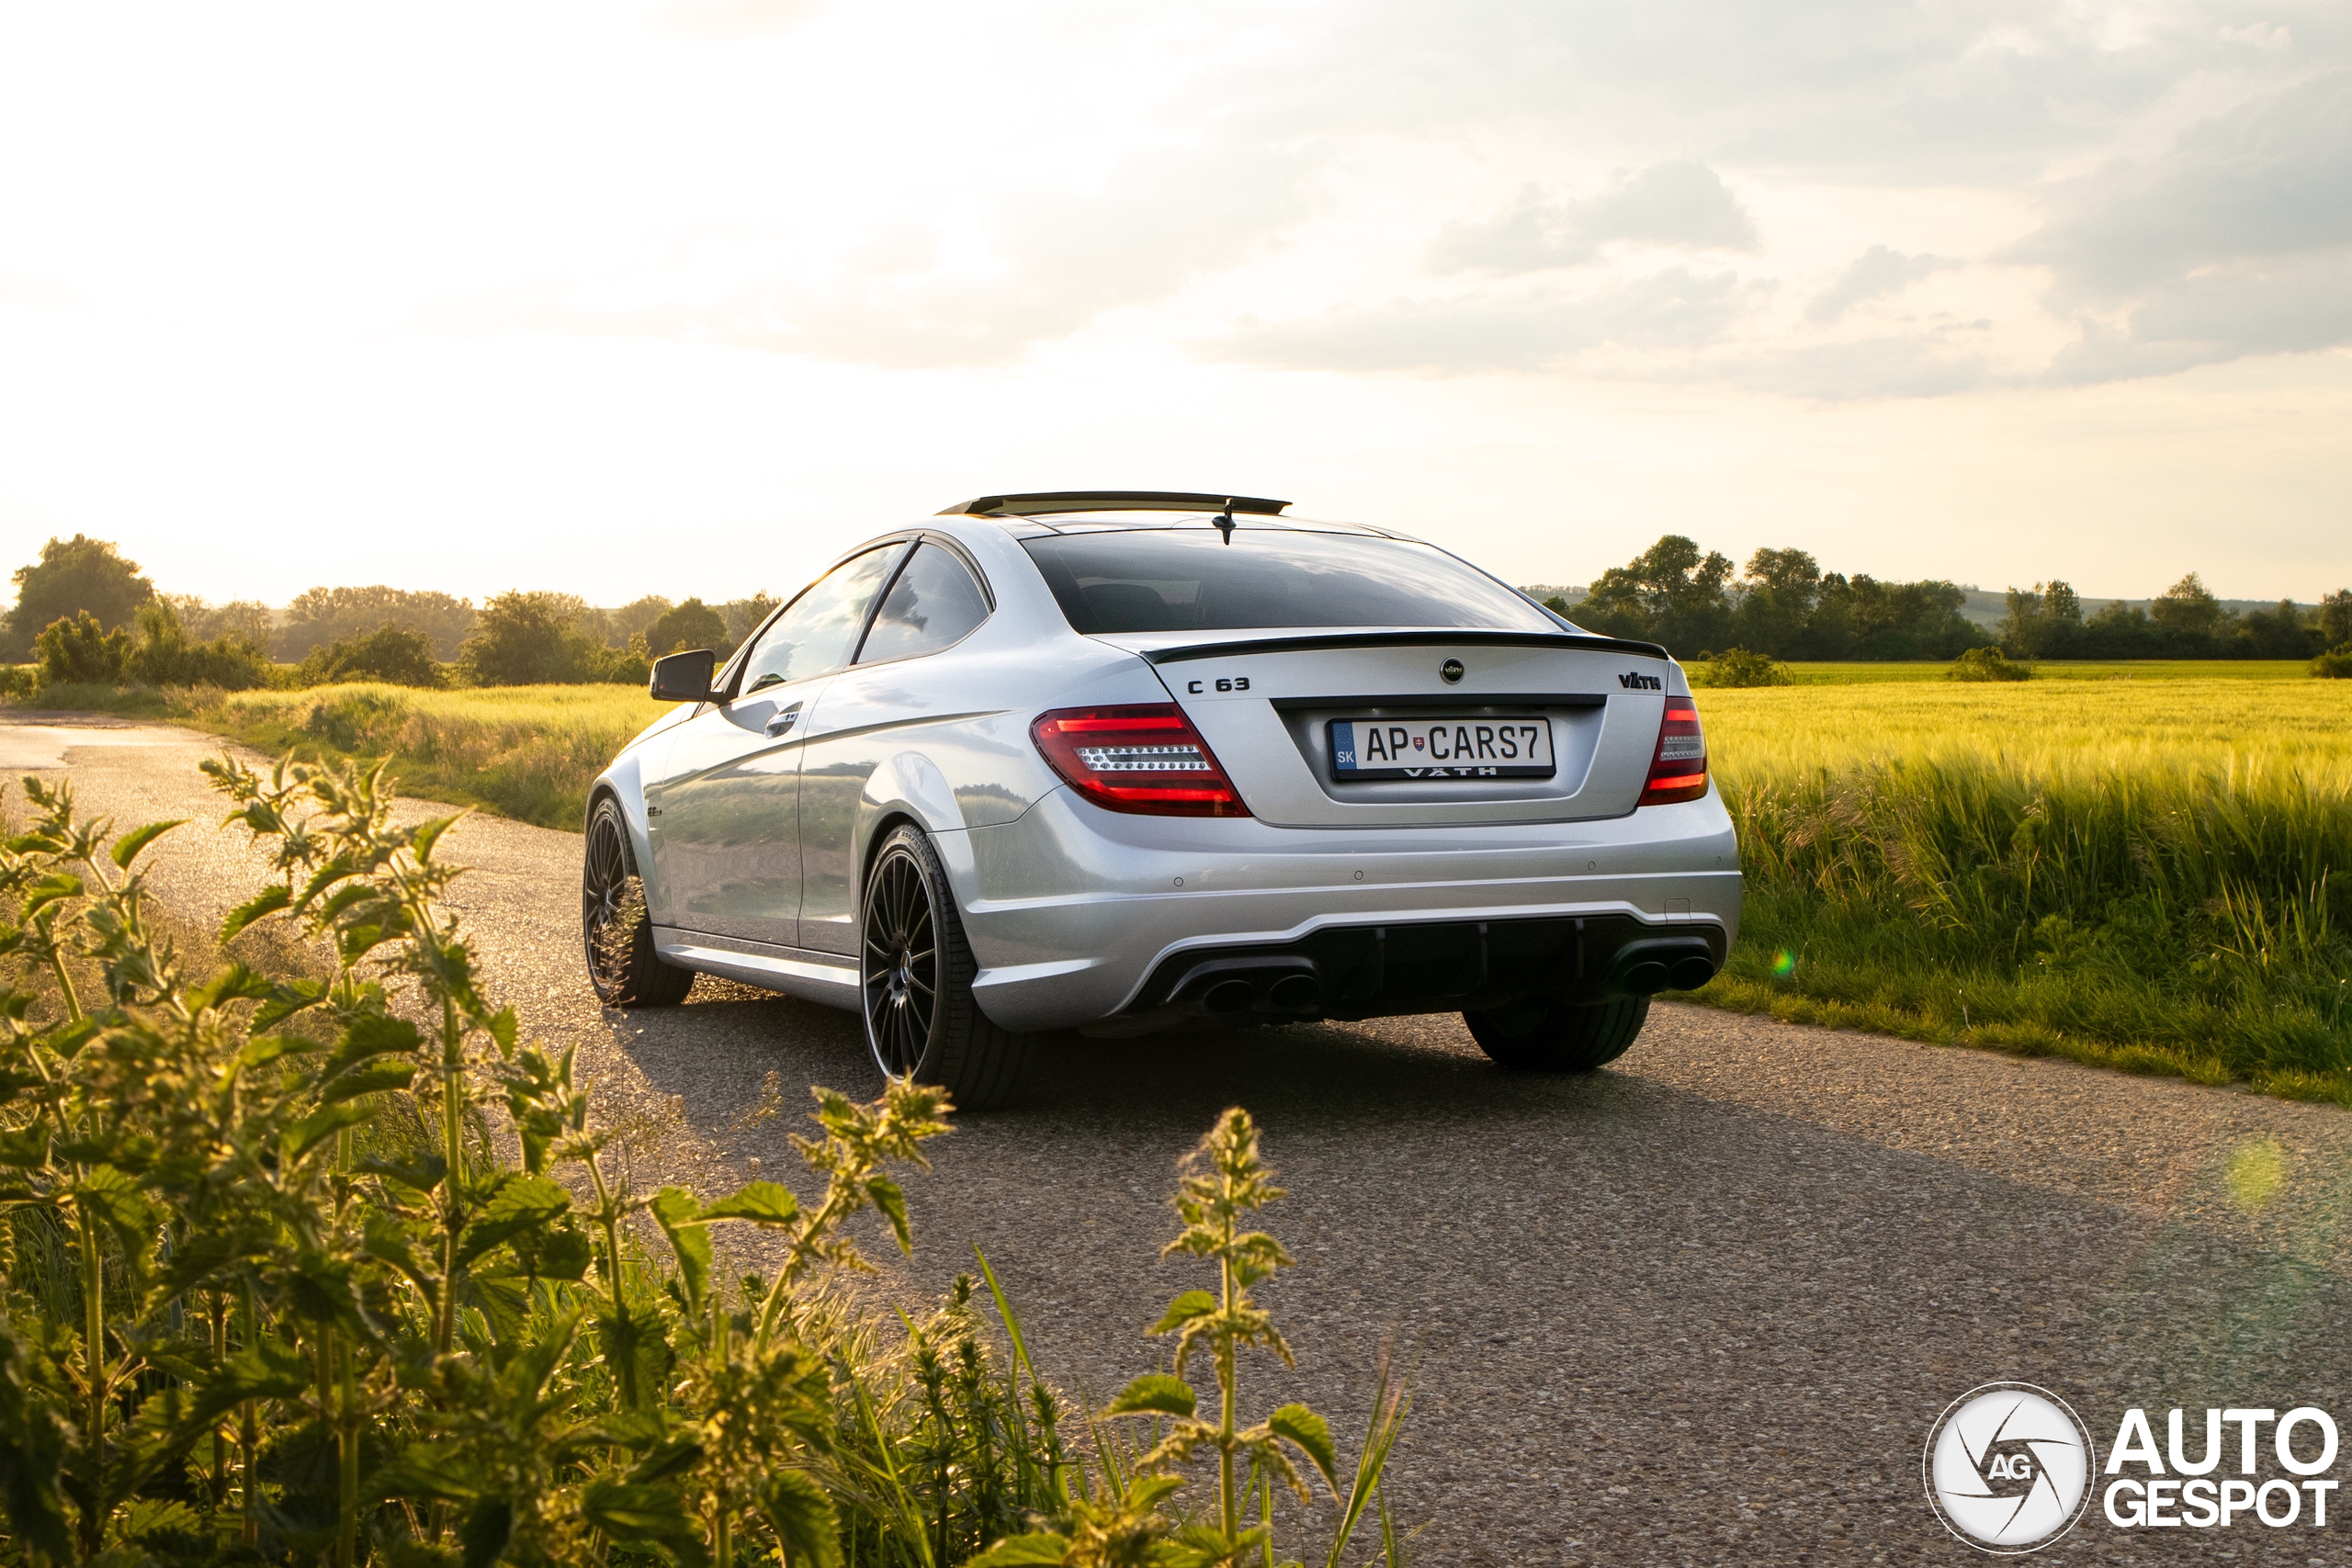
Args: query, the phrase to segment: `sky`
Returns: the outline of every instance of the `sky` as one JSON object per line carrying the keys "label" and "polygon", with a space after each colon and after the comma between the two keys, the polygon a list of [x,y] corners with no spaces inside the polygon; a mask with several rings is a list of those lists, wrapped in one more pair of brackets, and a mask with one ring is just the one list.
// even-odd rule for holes
{"label": "sky", "polygon": [[1404,529],[1521,582],[1581,583],[1674,531],[1730,555],[1794,546],[1838,570],[2002,586],[2063,577],[2088,595],[2147,596],[2194,569],[2224,597],[2304,599],[2352,581],[2352,6],[2316,4],[1376,0],[950,5],[781,0],[155,6],[0,3],[0,568],[77,531],[117,541],[166,591],[279,604],[315,583],[716,598],[792,590],[848,545],[974,495],[1030,489],[1159,488],[1287,497],[1296,513]]}

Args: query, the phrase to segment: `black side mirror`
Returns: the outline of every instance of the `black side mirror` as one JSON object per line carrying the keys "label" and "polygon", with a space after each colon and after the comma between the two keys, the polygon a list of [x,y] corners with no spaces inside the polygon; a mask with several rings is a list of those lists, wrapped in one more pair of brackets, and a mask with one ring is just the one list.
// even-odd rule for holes
{"label": "black side mirror", "polygon": [[656,660],[651,668],[649,694],[657,701],[693,703],[721,700],[711,688],[718,656],[710,649],[697,649],[672,654]]}

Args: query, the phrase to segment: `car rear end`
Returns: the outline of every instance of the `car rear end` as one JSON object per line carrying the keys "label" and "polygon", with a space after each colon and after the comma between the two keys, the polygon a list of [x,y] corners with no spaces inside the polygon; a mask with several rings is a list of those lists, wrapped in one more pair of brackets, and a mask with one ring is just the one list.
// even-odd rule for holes
{"label": "car rear end", "polygon": [[1032,727],[1033,744],[1063,783],[1017,820],[972,831],[974,890],[966,921],[985,966],[974,993],[1004,1027],[1139,1031],[1197,1016],[1349,1017],[1498,1009],[1534,996],[1594,1005],[1702,983],[1721,966],[1736,930],[1740,886],[1732,825],[1707,775],[1703,734],[1682,672],[1658,647],[1585,635],[1442,550],[1371,530],[1203,518],[1143,527],[1118,519],[1012,525],[1076,633],[1136,657],[1133,700],[1044,710]]}

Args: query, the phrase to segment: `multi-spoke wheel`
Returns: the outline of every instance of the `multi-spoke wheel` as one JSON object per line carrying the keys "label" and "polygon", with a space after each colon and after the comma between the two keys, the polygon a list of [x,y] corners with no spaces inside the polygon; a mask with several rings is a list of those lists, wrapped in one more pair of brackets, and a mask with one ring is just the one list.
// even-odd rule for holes
{"label": "multi-spoke wheel", "polygon": [[1591,1071],[1619,1057],[1632,1045],[1645,1022],[1651,998],[1644,996],[1599,1004],[1575,1005],[1538,995],[1485,1011],[1464,1013],[1464,1021],[1477,1043],[1499,1066],[1519,1070],[1558,1072]]}
{"label": "multi-spoke wheel", "polygon": [[861,924],[863,1004],[868,1043],[877,1065],[888,1077],[945,1087],[957,1106],[972,1111],[1001,1103],[1014,1093],[1028,1054],[1028,1039],[998,1028],[980,1011],[970,992],[977,966],[966,941],[944,871],[928,837],[910,826],[900,826],[885,838],[867,875]]}
{"label": "multi-spoke wheel", "polygon": [[612,1006],[674,1005],[687,996],[695,974],[662,962],[654,949],[652,927],[619,803],[608,795],[600,797],[591,815],[585,840],[582,887],[582,930],[586,964],[599,999]]}

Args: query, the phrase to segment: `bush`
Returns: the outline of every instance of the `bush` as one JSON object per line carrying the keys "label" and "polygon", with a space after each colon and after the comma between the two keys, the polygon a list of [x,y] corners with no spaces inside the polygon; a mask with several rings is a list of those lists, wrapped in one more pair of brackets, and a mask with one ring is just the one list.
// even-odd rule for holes
{"label": "bush", "polygon": [[312,650],[300,664],[296,677],[304,686],[368,681],[420,688],[438,688],[447,684],[444,670],[435,659],[432,637],[422,632],[388,622],[368,633]]}
{"label": "bush", "polygon": [[42,685],[74,683],[119,685],[130,649],[130,636],[125,629],[107,630],[85,609],[70,618],[59,617],[42,629],[35,642]]}
{"label": "bush", "polygon": [[229,692],[271,686],[274,671],[262,647],[232,633],[204,642],[189,640],[170,601],[158,596],[141,605],[136,613],[137,638],[122,665],[122,675],[132,683],[159,687],[210,685]]}
{"label": "bush", "polygon": [[1693,685],[1739,688],[1786,685],[1792,683],[1792,677],[1785,667],[1764,655],[1736,647],[1719,654],[1702,654],[1702,662],[1691,674]]}
{"label": "bush", "polygon": [[1946,679],[1967,682],[2022,682],[2031,677],[2030,665],[2006,660],[1998,645],[1969,649],[1958,657],[1946,673]]}
{"label": "bush", "polygon": [[[1406,1403],[1385,1375],[1357,1461],[1344,1468],[1324,1419],[1299,1404],[1238,1425],[1234,1349],[1247,1343],[1290,1354],[1249,1289],[1291,1259],[1247,1220],[1278,1196],[1245,1111],[1225,1112],[1182,1182],[1178,1250],[1212,1267],[1219,1291],[1181,1294],[1154,1331],[1177,1335],[1176,1373],[1139,1377],[1099,1417],[1152,1420],[1150,1450],[1067,1427],[1070,1410],[1039,1373],[987,1259],[979,1261],[1009,1358],[991,1349],[970,1280],[920,1321],[850,1306],[838,1280],[865,1263],[847,1222],[872,1211],[903,1250],[911,1235],[896,1169],[924,1169],[923,1145],[950,1130],[941,1090],[899,1082],[870,1105],[817,1089],[814,1135],[797,1139],[813,1193],[759,1179],[711,1202],[682,1186],[632,1191],[569,1051],[532,1043],[483,988],[468,937],[442,897],[459,871],[435,857],[448,818],[396,829],[383,770],[248,769],[232,758],[204,766],[283,877],[228,916],[220,941],[268,921],[318,942],[333,978],[275,977],[230,962],[198,985],[149,918],[139,857],[173,822],[106,839],[106,823],[75,819],[70,788],[27,782],[35,820],[0,830],[0,899],[11,905],[20,982],[0,987],[0,1147],[8,1171],[0,1266],[0,1450],[11,1562],[96,1564],[661,1565],[1236,1562],[1272,1555],[1276,1492],[1315,1475],[1340,1502],[1333,1562],[1368,1515],[1388,1523],[1380,1481]],[[765,1232],[770,1272],[730,1275],[716,1242],[729,1225]],[[1216,1501],[1189,1517],[1175,1506],[1194,1460],[1215,1471]],[[1181,1379],[1193,1355],[1214,1364],[1205,1401]]]}
{"label": "bush", "polygon": [[2312,676],[2321,678],[2352,679],[2352,643],[2347,643],[2332,649],[2315,657],[2310,663],[2309,671]]}
{"label": "bush", "polygon": [[579,625],[586,607],[569,595],[515,591],[496,596],[482,607],[472,632],[458,649],[460,672],[471,683],[483,686],[633,682],[646,679],[648,666],[630,650],[606,649],[600,636],[592,636]]}

